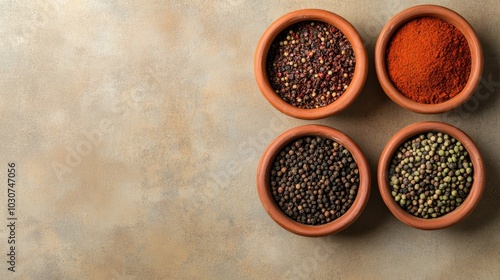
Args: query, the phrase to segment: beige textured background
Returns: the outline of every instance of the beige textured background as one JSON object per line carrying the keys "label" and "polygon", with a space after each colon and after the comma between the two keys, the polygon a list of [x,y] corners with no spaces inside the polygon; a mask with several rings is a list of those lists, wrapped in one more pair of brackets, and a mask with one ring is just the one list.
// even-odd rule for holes
{"label": "beige textured background", "polygon": [[[384,95],[377,81],[373,65],[373,51],[376,38],[385,22],[397,12],[424,1],[251,1],[241,0],[195,1],[34,0],[0,1],[0,218],[6,223],[6,164],[13,160],[18,166],[17,273],[7,272],[7,227],[0,228],[0,278],[39,279],[370,279],[500,279],[500,175],[499,105],[500,81],[500,6],[497,1],[433,1],[461,13],[476,30],[484,46],[485,66],[481,88],[472,100],[452,113],[431,116],[412,113],[399,107]],[[375,183],[366,209],[358,221],[345,231],[325,238],[308,238],[296,236],[282,229],[270,219],[260,204],[255,187],[256,164],[267,144],[283,131],[301,124],[320,123],[340,129],[352,137],[365,152],[374,174],[379,154],[390,136],[406,125],[423,120],[445,121],[460,127],[474,139],[484,155],[487,169],[487,188],[481,204],[467,220],[449,229],[429,232],[409,228],[394,218],[382,203]],[[365,39],[371,65],[366,86],[357,101],[344,113],[319,121],[302,121],[283,116],[270,106],[261,95],[254,81],[252,60],[255,46],[267,26],[286,12],[309,7],[322,8],[340,14],[352,23]]]}

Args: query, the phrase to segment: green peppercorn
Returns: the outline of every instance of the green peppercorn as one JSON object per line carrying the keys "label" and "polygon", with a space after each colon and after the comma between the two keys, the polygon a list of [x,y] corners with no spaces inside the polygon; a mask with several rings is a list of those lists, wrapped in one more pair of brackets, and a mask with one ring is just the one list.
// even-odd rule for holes
{"label": "green peppercorn", "polygon": [[467,152],[459,141],[447,134],[430,132],[418,136],[405,142],[399,147],[392,160],[389,169],[391,194],[397,203],[410,214],[423,218],[436,218],[451,212],[463,202],[468,195],[473,181],[473,167]]}

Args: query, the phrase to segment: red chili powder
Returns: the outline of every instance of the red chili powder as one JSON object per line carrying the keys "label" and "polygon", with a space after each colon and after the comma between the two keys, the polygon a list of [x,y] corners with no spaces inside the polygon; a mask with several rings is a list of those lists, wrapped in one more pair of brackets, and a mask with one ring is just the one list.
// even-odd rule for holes
{"label": "red chili powder", "polygon": [[463,90],[468,80],[471,69],[471,56],[469,47],[465,37],[455,26],[444,20],[431,17],[422,17],[410,21],[401,26],[393,35],[386,52],[386,63],[389,76],[394,85],[403,95],[412,100],[420,103],[433,104],[444,102],[452,98]]}

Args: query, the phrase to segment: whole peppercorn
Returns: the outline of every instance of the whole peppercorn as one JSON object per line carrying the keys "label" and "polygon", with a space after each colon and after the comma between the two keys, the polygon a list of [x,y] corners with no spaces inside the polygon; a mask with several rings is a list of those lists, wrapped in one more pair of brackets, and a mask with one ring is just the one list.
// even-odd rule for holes
{"label": "whole peppercorn", "polygon": [[390,182],[391,193],[397,203],[410,214],[422,218],[435,218],[446,214],[459,207],[469,194],[473,179],[472,163],[467,151],[460,142],[451,136],[440,132],[430,132],[418,136],[403,143],[392,158],[388,173]]}
{"label": "whole peppercorn", "polygon": [[356,61],[352,47],[346,36],[337,28],[324,22],[314,21],[304,21],[293,25],[279,34],[270,46],[267,58],[267,72],[271,86],[282,99],[293,106],[305,109],[310,109],[323,107],[335,101],[346,91],[350,84],[353,76]]}
{"label": "whole peppercorn", "polygon": [[294,140],[281,150],[274,160],[270,178],[271,192],[278,207],[290,218],[300,223],[311,225],[318,225],[331,222],[347,212],[356,198],[359,182],[359,171],[356,163],[349,150],[342,145],[330,139],[317,136],[312,136]]}

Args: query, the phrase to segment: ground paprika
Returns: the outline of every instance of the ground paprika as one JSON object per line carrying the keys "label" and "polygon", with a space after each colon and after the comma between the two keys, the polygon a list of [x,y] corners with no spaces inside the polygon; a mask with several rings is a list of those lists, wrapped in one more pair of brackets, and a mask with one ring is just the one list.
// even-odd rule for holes
{"label": "ground paprika", "polygon": [[454,25],[444,20],[431,17],[423,17],[411,20],[400,27],[391,38],[386,51],[386,63],[389,76],[394,85],[403,95],[412,100],[420,103],[433,104],[444,102],[461,92],[468,80],[471,69],[471,54],[466,38]]}

